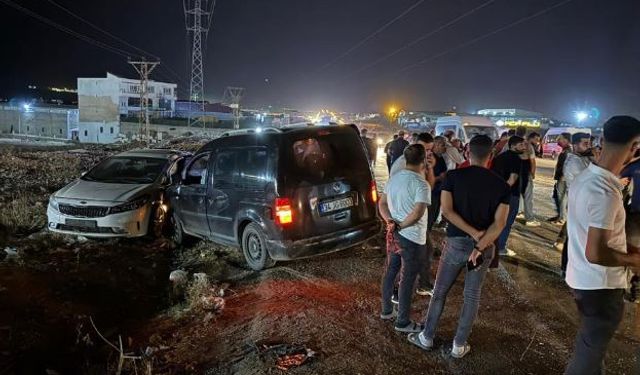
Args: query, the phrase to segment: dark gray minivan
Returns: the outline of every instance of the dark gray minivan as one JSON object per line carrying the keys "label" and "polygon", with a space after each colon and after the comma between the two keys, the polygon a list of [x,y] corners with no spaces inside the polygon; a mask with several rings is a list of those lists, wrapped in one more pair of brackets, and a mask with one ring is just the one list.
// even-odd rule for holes
{"label": "dark gray minivan", "polygon": [[240,247],[249,266],[256,271],[271,266],[277,261],[313,256],[347,248],[363,242],[380,232],[380,224],[376,211],[377,195],[376,186],[367,158],[366,149],[354,126],[306,126],[275,129],[271,128],[231,132],[203,146],[186,165],[181,177],[168,191],[172,212],[173,240],[182,244],[185,234],[222,244]]}

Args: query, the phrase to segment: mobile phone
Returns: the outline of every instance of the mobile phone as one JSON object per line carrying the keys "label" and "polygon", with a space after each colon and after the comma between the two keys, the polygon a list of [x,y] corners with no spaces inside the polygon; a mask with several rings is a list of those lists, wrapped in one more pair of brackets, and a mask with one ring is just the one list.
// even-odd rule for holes
{"label": "mobile phone", "polygon": [[481,255],[476,258],[476,262],[475,266],[470,260],[467,262],[467,269],[468,271],[472,271],[476,269],[480,266],[481,266],[484,261],[484,257],[482,253]]}

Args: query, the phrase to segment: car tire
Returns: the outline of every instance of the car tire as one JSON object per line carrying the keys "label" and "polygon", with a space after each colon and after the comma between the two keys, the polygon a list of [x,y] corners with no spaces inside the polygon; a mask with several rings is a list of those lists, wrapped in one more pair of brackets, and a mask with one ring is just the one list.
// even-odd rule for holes
{"label": "car tire", "polygon": [[180,221],[177,216],[175,212],[170,215],[169,236],[169,238],[173,241],[176,246],[180,246],[184,244],[186,235],[183,230]]}
{"label": "car tire", "polygon": [[151,209],[147,230],[146,236],[153,238],[159,238],[167,235],[168,231],[168,213],[163,211],[161,207],[154,205]]}
{"label": "car tire", "polygon": [[252,269],[258,271],[274,266],[275,262],[270,256],[267,249],[265,236],[261,227],[255,223],[250,223],[245,228],[242,234],[242,240],[241,245],[244,256],[248,266]]}

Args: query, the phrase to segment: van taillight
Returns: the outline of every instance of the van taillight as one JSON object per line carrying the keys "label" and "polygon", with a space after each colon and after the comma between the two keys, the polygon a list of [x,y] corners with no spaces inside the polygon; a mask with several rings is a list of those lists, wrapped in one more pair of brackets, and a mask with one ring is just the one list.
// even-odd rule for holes
{"label": "van taillight", "polygon": [[372,198],[373,203],[377,203],[378,198],[377,187],[375,181],[371,181],[370,188],[371,200]]}
{"label": "van taillight", "polygon": [[282,225],[289,224],[293,222],[293,214],[292,209],[291,202],[289,198],[276,198],[275,205],[275,217],[276,223]]}

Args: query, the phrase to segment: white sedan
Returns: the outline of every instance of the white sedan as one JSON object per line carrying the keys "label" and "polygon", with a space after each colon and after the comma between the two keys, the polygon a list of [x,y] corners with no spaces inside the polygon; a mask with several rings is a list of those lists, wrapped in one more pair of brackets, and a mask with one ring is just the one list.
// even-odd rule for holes
{"label": "white sedan", "polygon": [[162,225],[167,208],[164,196],[164,189],[171,184],[172,176],[179,174],[181,165],[188,154],[170,150],[157,150],[151,149],[130,151],[107,158],[81,177],[58,191],[50,197],[47,213],[49,230],[60,233],[80,235],[91,238],[128,237],[137,237],[146,235],[150,230],[157,233]]}

